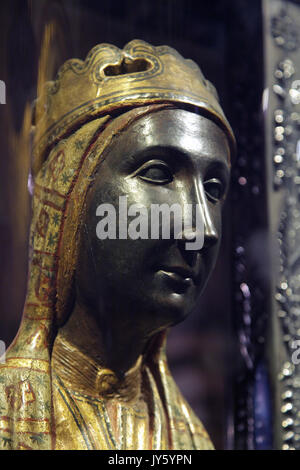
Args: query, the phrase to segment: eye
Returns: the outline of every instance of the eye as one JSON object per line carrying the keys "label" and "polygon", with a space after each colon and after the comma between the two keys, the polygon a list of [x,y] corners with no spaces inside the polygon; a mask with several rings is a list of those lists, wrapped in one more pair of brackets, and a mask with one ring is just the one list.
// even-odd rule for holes
{"label": "eye", "polygon": [[173,176],[168,166],[165,162],[157,160],[152,160],[147,162],[139,168],[139,170],[134,174],[143,180],[155,184],[165,184],[169,183],[173,180]]}
{"label": "eye", "polygon": [[212,178],[212,179],[205,181],[204,186],[205,192],[208,198],[211,202],[215,203],[222,199],[223,195],[224,195],[225,189],[223,184],[220,180],[216,178]]}

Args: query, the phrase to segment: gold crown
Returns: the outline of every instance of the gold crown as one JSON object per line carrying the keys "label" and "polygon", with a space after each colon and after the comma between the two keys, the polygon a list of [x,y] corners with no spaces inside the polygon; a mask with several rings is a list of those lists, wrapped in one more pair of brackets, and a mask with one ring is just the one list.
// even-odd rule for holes
{"label": "gold crown", "polygon": [[77,59],[68,60],[59,70],[56,81],[47,83],[36,103],[35,112],[35,128],[33,146],[33,171],[35,175],[39,170],[50,148],[60,139],[69,134],[85,122],[96,117],[112,112],[117,109],[124,110],[133,107],[162,102],[178,103],[182,105],[196,107],[219,124],[228,136],[231,149],[234,152],[235,142],[232,130],[219,104],[217,94],[212,84],[205,79],[198,66],[191,60],[184,59],[178,52],[167,46],[155,47],[141,40],[133,40],[127,44],[123,50],[109,44],[101,44],[94,47],[84,61]]}

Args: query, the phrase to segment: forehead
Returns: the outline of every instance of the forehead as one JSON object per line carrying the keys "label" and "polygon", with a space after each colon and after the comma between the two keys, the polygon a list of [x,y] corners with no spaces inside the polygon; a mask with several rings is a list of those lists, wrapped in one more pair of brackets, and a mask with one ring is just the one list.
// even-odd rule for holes
{"label": "forehead", "polygon": [[229,145],[227,137],[222,129],[210,119],[192,112],[186,110],[176,109],[166,109],[144,116],[129,127],[120,136],[119,143],[123,149],[127,149],[129,153],[142,151],[152,147],[170,148],[191,156],[200,157],[206,157],[219,160],[228,163],[230,154]]}

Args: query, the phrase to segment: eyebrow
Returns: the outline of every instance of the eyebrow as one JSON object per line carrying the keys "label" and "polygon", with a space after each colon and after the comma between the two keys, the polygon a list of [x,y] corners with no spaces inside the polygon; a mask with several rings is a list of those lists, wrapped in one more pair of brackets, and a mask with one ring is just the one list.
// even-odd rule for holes
{"label": "eyebrow", "polygon": [[[137,160],[140,158],[145,158],[152,155],[155,157],[155,153],[159,157],[159,155],[171,158],[174,157],[179,160],[184,161],[188,160],[192,162],[191,154],[183,149],[179,149],[177,146],[167,145],[151,145],[136,152],[133,152],[127,156],[127,159],[132,162]],[[230,160],[227,154],[225,160],[220,156],[206,154],[202,153],[195,155],[196,157],[205,160],[207,164],[215,164],[224,168],[225,171],[230,171]]]}

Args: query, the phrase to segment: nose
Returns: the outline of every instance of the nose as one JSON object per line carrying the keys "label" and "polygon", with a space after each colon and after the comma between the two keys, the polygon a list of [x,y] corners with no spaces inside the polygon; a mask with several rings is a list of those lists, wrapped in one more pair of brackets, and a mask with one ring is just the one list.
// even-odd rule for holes
{"label": "nose", "polygon": [[181,238],[183,245],[187,242],[193,242],[201,235],[196,231],[199,230],[195,221],[195,215],[196,209],[195,205],[198,204],[197,210],[199,210],[203,222],[202,229],[204,233],[203,245],[202,245],[201,249],[206,249],[211,247],[218,242],[218,233],[214,223],[213,218],[205,192],[204,186],[201,180],[197,179],[193,180],[193,188],[190,194],[190,202],[193,207],[193,228],[184,228],[182,232],[182,238]]}

